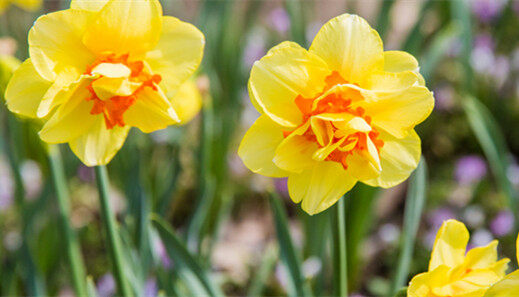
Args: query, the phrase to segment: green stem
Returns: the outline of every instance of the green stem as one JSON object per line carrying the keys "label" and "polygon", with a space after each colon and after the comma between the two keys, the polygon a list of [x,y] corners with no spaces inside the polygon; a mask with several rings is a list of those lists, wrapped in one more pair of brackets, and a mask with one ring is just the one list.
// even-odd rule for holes
{"label": "green stem", "polygon": [[59,147],[55,145],[49,145],[48,156],[52,178],[54,183],[59,211],[59,219],[65,241],[67,255],[72,275],[72,279],[76,295],[77,296],[88,296],[85,282],[86,278],[84,264],[81,255],[80,246],[76,235],[70,224],[70,213],[69,194],[61,157]]}
{"label": "green stem", "polygon": [[109,183],[105,166],[97,166],[95,169],[98,187],[100,204],[102,217],[107,236],[110,255],[113,262],[113,273],[118,289],[119,296],[132,296],[130,288],[124,274],[123,263],[123,256],[121,246],[121,240],[116,229],[117,228],[114,214],[111,209],[109,202],[109,196],[108,191]]}
{"label": "green stem", "polygon": [[333,239],[333,251],[334,259],[333,257],[334,273],[334,296],[347,297],[348,295],[348,286],[347,263],[347,253],[346,230],[345,207],[345,200],[347,197],[346,195],[340,199],[334,207],[332,214],[331,212],[332,217]]}

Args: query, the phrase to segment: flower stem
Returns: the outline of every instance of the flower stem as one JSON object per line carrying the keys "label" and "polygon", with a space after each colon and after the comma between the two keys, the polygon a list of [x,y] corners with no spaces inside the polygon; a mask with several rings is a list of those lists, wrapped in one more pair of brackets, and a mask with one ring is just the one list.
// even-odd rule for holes
{"label": "flower stem", "polygon": [[69,195],[59,148],[55,145],[49,145],[48,157],[53,181],[55,188],[59,211],[59,219],[65,241],[67,255],[72,275],[72,279],[76,295],[82,297],[88,295],[86,289],[86,278],[84,264],[81,255],[80,246],[77,237],[70,224],[70,214]]}
{"label": "flower stem", "polygon": [[334,276],[333,274],[334,292],[334,296],[347,297],[348,295],[348,287],[347,264],[346,222],[345,217],[345,200],[348,196],[344,195],[335,205],[331,214],[332,219],[333,237],[333,254]]}
{"label": "flower stem", "polygon": [[118,289],[118,295],[123,296],[132,296],[130,288],[124,274],[123,265],[123,256],[121,248],[121,241],[116,229],[116,222],[114,214],[110,207],[108,189],[109,183],[105,166],[97,166],[95,169],[98,187],[101,211],[103,221],[106,231],[108,242],[109,251],[113,262],[113,273]]}

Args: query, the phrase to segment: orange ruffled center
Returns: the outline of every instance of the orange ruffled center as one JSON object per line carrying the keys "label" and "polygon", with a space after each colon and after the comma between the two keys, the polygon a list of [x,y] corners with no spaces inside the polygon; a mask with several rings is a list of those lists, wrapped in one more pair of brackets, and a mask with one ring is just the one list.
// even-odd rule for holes
{"label": "orange ruffled center", "polygon": [[[363,154],[368,153],[368,137],[375,146],[378,154],[384,143],[379,137],[379,132],[371,124],[371,117],[365,113],[365,109],[354,104],[364,99],[358,90],[349,88],[334,92],[324,95],[333,87],[342,84],[348,83],[337,71],[333,71],[330,75],[325,78],[325,86],[322,92],[313,98],[305,98],[299,94],[295,99],[296,104],[303,116],[303,123],[300,127],[306,125],[309,120],[314,116],[326,114],[341,114],[346,113],[356,117],[362,118],[371,127],[371,131],[367,132],[352,132],[351,129],[349,135],[339,132],[341,126],[330,120],[325,126],[331,127],[330,137],[332,137],[330,145],[335,145],[340,142],[342,143],[326,157],[324,161],[331,161],[340,163],[346,169],[348,168],[347,157],[357,153]],[[303,134],[308,140],[317,143],[320,148],[326,147],[319,142],[314,130],[309,124],[307,129]],[[284,138],[288,137],[293,131],[288,132],[284,132]],[[319,100],[316,105],[316,100]]]}
{"label": "orange ruffled center", "polygon": [[124,113],[133,105],[139,94],[144,88],[148,87],[157,92],[157,85],[162,79],[160,75],[156,74],[152,74],[147,72],[143,61],[129,61],[129,54],[117,55],[113,53],[108,53],[101,56],[93,63],[87,67],[85,74],[90,75],[94,75],[98,66],[104,64],[125,65],[129,71],[129,76],[122,78],[125,82],[131,84],[134,88],[130,88],[131,93],[123,95],[116,95],[106,98],[100,97],[94,86],[96,82],[106,77],[102,74],[91,82],[87,87],[91,95],[87,100],[95,102],[89,114],[95,115],[102,114],[104,118],[107,129],[111,129],[116,126],[125,127],[124,117]]}

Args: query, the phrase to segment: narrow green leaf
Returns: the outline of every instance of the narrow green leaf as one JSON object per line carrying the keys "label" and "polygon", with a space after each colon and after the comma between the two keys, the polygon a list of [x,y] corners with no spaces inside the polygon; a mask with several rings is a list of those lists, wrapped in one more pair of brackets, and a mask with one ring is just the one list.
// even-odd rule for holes
{"label": "narrow green leaf", "polygon": [[92,276],[87,276],[86,279],[86,287],[87,293],[89,297],[98,297],[98,295],[95,283],[94,282]]}
{"label": "narrow green leaf", "polygon": [[281,199],[276,193],[272,192],[270,195],[270,203],[274,218],[275,226],[280,250],[281,260],[288,274],[288,296],[307,296],[309,292],[305,288],[304,279],[301,270],[301,260],[295,249],[290,236],[288,228],[288,222],[285,210],[284,210]]}
{"label": "narrow green leaf", "polygon": [[151,217],[152,221],[165,245],[168,254],[171,258],[175,266],[175,271],[184,282],[191,292],[192,296],[224,296],[220,289],[212,282],[208,274],[194,257],[188,251],[181,240],[177,238],[169,224],[157,215],[152,214]]}
{"label": "narrow green leaf", "polygon": [[460,31],[459,26],[455,23],[453,23],[448,25],[444,28],[438,32],[431,42],[430,46],[421,58],[420,61],[420,72],[423,76],[426,81],[430,78],[433,72],[437,65],[445,55],[454,38],[458,36]]}
{"label": "narrow green leaf", "polygon": [[254,276],[246,296],[253,297],[263,296],[263,291],[268,280],[275,266],[278,256],[279,252],[278,248],[271,245],[269,245],[266,249],[264,257],[262,258],[260,266]]}
{"label": "narrow green leaf", "polygon": [[422,2],[422,5],[416,22],[411,29],[408,34],[403,44],[402,49],[412,54],[416,54],[420,45],[423,41],[424,37],[420,31],[422,22],[425,16],[426,12],[430,9],[432,5],[436,1],[430,0],[426,0]]}
{"label": "narrow green leaf", "polygon": [[393,283],[391,296],[395,295],[405,283],[408,277],[410,265],[412,260],[414,247],[425,201],[427,185],[427,166],[424,158],[422,158],[417,168],[410,178],[409,185],[407,193],[404,214],[403,233],[403,239],[401,242],[399,259],[397,268]]}
{"label": "narrow green leaf", "polygon": [[518,223],[518,194],[508,178],[507,173],[508,166],[510,163],[510,158],[511,154],[508,149],[502,132],[493,116],[487,108],[474,97],[467,95],[463,102],[464,110],[470,125],[489,163],[491,170],[496,178],[496,182],[508,199],[508,203],[515,217],[516,227]]}
{"label": "narrow green leaf", "polygon": [[377,23],[377,30],[382,40],[384,40],[389,28],[390,22],[390,15],[391,9],[395,1],[393,0],[384,0],[386,1],[382,1],[382,5],[379,12]]}

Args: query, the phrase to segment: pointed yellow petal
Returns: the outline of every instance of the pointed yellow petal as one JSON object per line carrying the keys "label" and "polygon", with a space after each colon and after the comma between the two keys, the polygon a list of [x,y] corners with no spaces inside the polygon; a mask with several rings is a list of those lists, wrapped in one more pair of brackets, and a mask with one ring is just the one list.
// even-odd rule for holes
{"label": "pointed yellow petal", "polygon": [[129,126],[122,127],[116,126],[111,129],[107,129],[104,120],[102,116],[99,116],[90,128],[88,132],[69,142],[69,146],[76,156],[87,166],[92,166],[105,165],[110,162],[117,152],[122,146],[130,129]]}
{"label": "pointed yellow petal", "polygon": [[279,144],[284,140],[282,127],[273,121],[266,115],[261,115],[249,129],[242,140],[238,150],[238,154],[247,168],[256,173],[271,177],[284,177],[288,175],[288,173],[276,166],[273,162],[275,151]]}
{"label": "pointed yellow petal", "polygon": [[413,277],[410,282],[407,291],[407,296],[410,297],[430,297],[431,295],[429,284],[430,278],[429,273],[422,273]]}
{"label": "pointed yellow petal", "polygon": [[175,124],[179,122],[178,116],[165,96],[161,91],[160,88],[156,92],[150,88],[146,87],[138,94],[138,97],[135,102],[124,114],[124,122],[128,125],[136,127],[145,133],[150,133],[154,131],[166,128],[167,126]]}
{"label": "pointed yellow petal", "polygon": [[96,12],[101,10],[104,6],[109,0],[72,0],[71,3],[70,8],[73,9],[83,10]]}
{"label": "pointed yellow petal", "polygon": [[312,97],[323,90],[325,77],[331,73],[322,59],[306,50],[295,43],[291,42],[284,42],[272,48],[261,60],[255,62],[252,68],[248,86],[251,100],[260,113],[265,113],[281,125],[290,127],[294,127],[301,123],[302,119],[302,115],[294,101],[298,95],[308,98]]}
{"label": "pointed yellow petal", "polygon": [[87,66],[95,60],[95,56],[84,46],[81,40],[83,34],[92,16],[92,12],[70,9],[44,15],[38,18],[29,33],[29,50],[31,59],[34,66],[40,75],[44,78],[51,81],[56,80],[58,74],[66,68],[71,68],[75,69],[76,75],[70,82],[78,78],[80,74],[84,72]]}
{"label": "pointed yellow petal", "polygon": [[335,162],[323,161],[325,162],[315,162],[313,166],[298,174],[290,174],[288,180],[288,185],[289,195],[296,204],[302,201],[302,209],[306,212],[311,215],[324,211],[332,205],[355,185],[356,181],[351,175],[349,175],[339,163]]}
{"label": "pointed yellow petal", "polygon": [[[425,120],[433,110],[434,104],[434,99],[432,94],[427,88],[419,86],[414,86],[402,91],[390,92],[372,92],[365,107],[367,112],[372,118],[372,124],[383,129],[398,138],[403,138],[418,124]],[[370,97],[375,94],[375,97]]]}
{"label": "pointed yellow petal", "polygon": [[76,71],[72,68],[68,67],[59,73],[58,72],[56,79],[44,95],[39,106],[38,105],[37,115],[39,118],[43,118],[47,116],[53,109],[69,99],[71,95],[79,84],[70,82],[76,81],[77,75]]}
{"label": "pointed yellow petal", "polygon": [[300,173],[306,168],[311,167],[315,162],[311,156],[319,149],[319,147],[316,142],[309,140],[303,135],[310,125],[309,120],[307,123],[294,131],[282,141],[276,149],[273,161],[278,167],[284,170],[292,172]]}
{"label": "pointed yellow petal", "polygon": [[484,297],[509,297],[513,296],[519,292],[519,269],[505,276],[501,281],[496,283],[485,293]]}
{"label": "pointed yellow petal", "polygon": [[36,117],[36,113],[39,105],[43,97],[51,85],[51,82],[41,77],[36,71],[30,59],[27,59],[14,73],[7,87],[5,96],[8,109],[12,112],[28,117]]}
{"label": "pointed yellow petal", "polygon": [[170,101],[174,110],[177,114],[180,120],[180,125],[185,124],[192,120],[196,116],[200,110],[202,106],[202,96],[194,80],[188,80],[180,86],[179,90],[175,95]]}
{"label": "pointed yellow petal", "polygon": [[364,183],[374,187],[378,187],[389,188],[399,184],[408,178],[412,172],[418,165],[421,154],[421,142],[419,137],[413,129],[405,138],[399,139],[389,134],[382,131],[379,137],[384,141],[384,145],[380,150],[380,159],[381,171],[379,176],[373,179],[367,180],[363,180]]}
{"label": "pointed yellow petal", "polygon": [[180,85],[190,77],[199,66],[202,59],[205,42],[205,38],[201,31],[194,26],[170,16],[163,16],[163,26],[159,41],[156,47],[147,53],[145,59],[150,66],[153,72],[161,75],[162,79],[160,86],[169,98],[173,97]]}
{"label": "pointed yellow petal", "polygon": [[416,71],[417,71],[419,67],[418,62],[415,57],[408,53],[403,51],[384,51],[384,70],[390,72]]}
{"label": "pointed yellow petal", "polygon": [[487,268],[494,264],[497,260],[497,249],[498,241],[494,240],[487,245],[483,247],[476,247],[467,252],[465,260],[465,264],[468,268],[473,269],[478,269]]}
{"label": "pointed yellow petal", "polygon": [[445,265],[449,267],[454,267],[460,264],[464,261],[466,247],[469,239],[469,234],[464,224],[455,220],[447,220],[442,225],[437,234],[433,248],[429,265],[429,272],[441,265]]}
{"label": "pointed yellow petal", "polygon": [[310,51],[323,59],[328,65],[330,69],[338,71],[343,78],[350,83],[355,83],[363,86],[365,79],[372,71],[383,69],[384,62],[383,47],[382,41],[376,31],[372,29],[364,19],[355,15],[344,14],[327,22],[320,30],[311,45]]}
{"label": "pointed yellow petal", "polygon": [[97,119],[104,117],[101,115],[94,115],[90,114],[94,102],[86,100],[90,98],[90,94],[86,87],[90,80],[85,80],[77,84],[80,84],[71,95],[69,100],[60,106],[52,116],[45,124],[39,134],[40,138],[47,143],[64,143],[72,140],[87,132]]}
{"label": "pointed yellow petal", "polygon": [[[376,178],[381,175],[380,164],[380,160],[376,156],[372,156],[377,154],[376,149],[372,148],[373,144],[370,144],[371,148],[370,149],[371,153],[365,152],[367,151],[356,152],[351,155],[347,156],[346,162],[348,166],[347,170],[349,174],[350,174],[360,181],[365,182],[363,181],[370,180]],[[372,141],[368,137],[368,143]]]}
{"label": "pointed yellow petal", "polygon": [[99,12],[94,21],[90,23],[86,32],[83,38],[83,43],[92,51],[98,54],[109,51],[118,54],[124,54],[128,53],[133,54],[144,53],[156,46],[159,40],[162,29],[162,8],[158,0],[142,0],[138,1],[116,0],[110,0]]}

